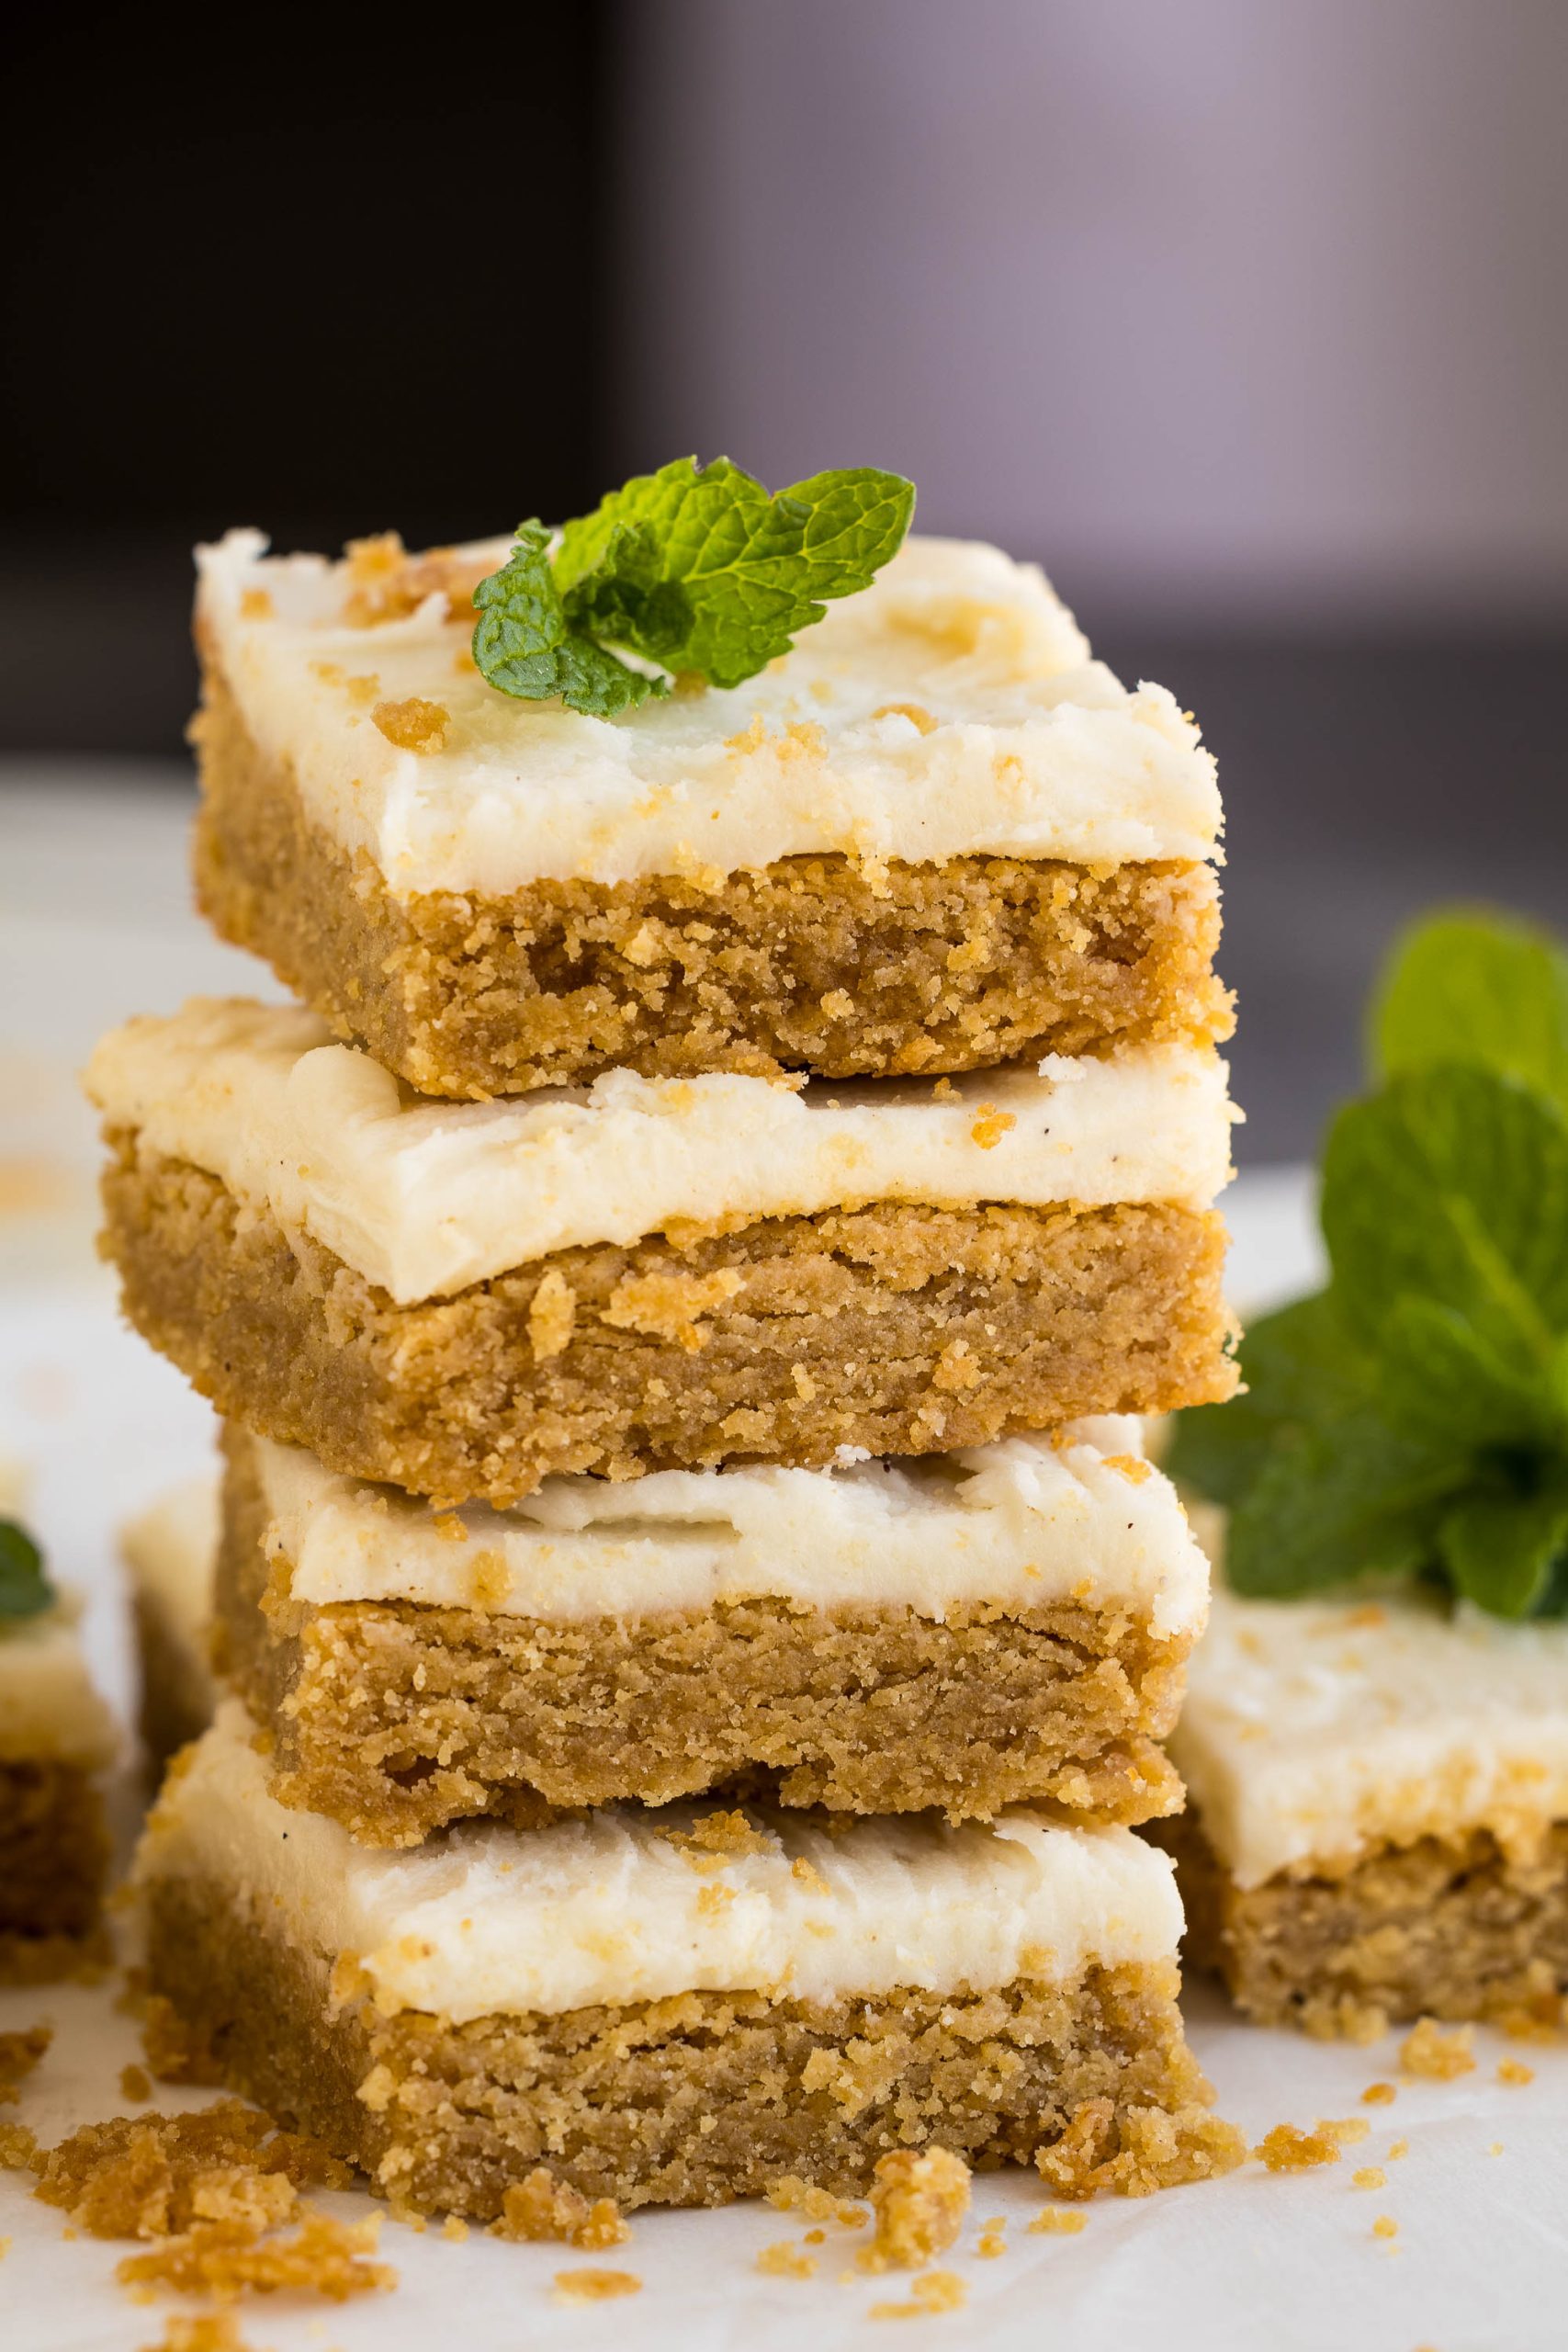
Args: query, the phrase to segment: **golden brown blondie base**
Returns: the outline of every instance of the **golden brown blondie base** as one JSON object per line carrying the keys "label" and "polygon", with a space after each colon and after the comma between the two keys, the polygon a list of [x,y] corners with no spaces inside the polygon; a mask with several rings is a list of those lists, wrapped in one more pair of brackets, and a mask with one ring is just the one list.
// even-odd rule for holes
{"label": "golden brown blondie base", "polygon": [[313,1452],[333,1469],[450,1501],[516,1502],[552,1473],[590,1471],[626,1479],[660,1466],[705,1467],[735,1456],[821,1465],[847,1444],[878,1454],[924,1454],[1094,1413],[1156,1411],[1225,1396],[1235,1385],[1220,1285],[1225,1237],[1219,1216],[1167,1205],[942,1209],[902,1203],[561,1250],[447,1298],[400,1306],[315,1240],[241,1206],[219,1180],[187,1163],[138,1152],[133,1135],[110,1132],[105,1248],[120,1270],[124,1311],[231,1419]]}
{"label": "golden brown blondie base", "polygon": [[1211,970],[1219,931],[1217,882],[1207,865],[1133,864],[1104,872],[1053,861],[980,856],[868,868],[840,854],[803,855],[710,880],[668,874],[615,884],[546,879],[501,898],[444,892],[398,897],[364,852],[351,856],[307,818],[292,777],[260,753],[220,673],[207,666],[204,707],[193,728],[204,787],[195,850],[198,902],[224,937],[256,952],[343,1036],[429,1094],[485,1097],[589,1077],[617,1064],[654,1076],[804,1068],[832,1075],[958,1071],[1053,1052],[1229,1034],[1230,999]]}
{"label": "golden brown blondie base", "polygon": [[1280,1875],[1251,1890],[1238,1887],[1222,1865],[1191,1814],[1151,1832],[1175,1857],[1188,1926],[1185,1951],[1190,1962],[1220,1974],[1236,2006],[1254,2022],[1297,2025],[1320,2037],[1370,2038],[1388,2021],[1427,2015],[1451,2020],[1492,2018],[1529,2007],[1541,1994],[1568,1994],[1568,1824],[1557,1825],[1531,1861],[1508,1857],[1487,1832],[1381,1849],[1337,1873]]}
{"label": "golden brown blondie base", "polygon": [[399,2208],[495,2219],[506,2190],[541,2165],[580,2194],[631,2206],[713,2204],[759,2193],[783,2174],[844,2194],[865,2191],[877,2159],[893,2148],[938,2143],[987,2168],[1035,2159],[1090,2116],[1100,2148],[1138,2132],[1152,2112],[1179,2127],[1204,2115],[1213,2097],[1182,2037],[1174,1966],[1090,1969],[1070,1986],[1021,1981],[997,1992],[942,1996],[914,1990],[825,2005],[761,1996],[699,1992],[626,2007],[485,2018],[460,2026],[422,2012],[379,2013],[320,1957],[288,1944],[212,1883],[171,1878],[149,1889],[150,1970],[154,1993],[172,2003],[194,2047],[216,2062],[224,2080],[359,2166]]}
{"label": "golden brown blondie base", "polygon": [[94,1951],[99,1928],[101,1894],[109,1849],[100,1795],[92,1775],[80,1766],[31,1760],[0,1762],[0,1983],[35,1983],[72,1973]]}
{"label": "golden brown blondie base", "polygon": [[306,1604],[290,1599],[291,1563],[264,1557],[265,1512],[249,1439],[231,1429],[216,1607],[225,1670],[273,1739],[274,1793],[286,1804],[334,1817],[366,1844],[412,1845],[450,1820],[489,1814],[523,1826],[545,1811],[628,1800],[659,1804],[687,1794],[739,1787],[783,1803],[871,1814],[942,1808],[952,1818],[990,1817],[1010,1802],[1043,1802],[1071,1820],[1140,1822],[1180,1805],[1180,1782],[1158,1747],[1179,1710],[1188,1643],[1158,1642],[1131,1621],[1069,1605],[1014,1613],[972,1606],[940,1623],[900,1607],[795,1611],[781,1599],[755,1599],[696,1611],[564,1623],[408,1603]]}
{"label": "golden brown blondie base", "polygon": [[209,1679],[194,1670],[186,1648],[154,1596],[140,1589],[132,1593],[132,1610],[141,1679],[138,1729],[147,1758],[158,1773],[175,1751],[204,1731],[211,1714],[211,1687]]}

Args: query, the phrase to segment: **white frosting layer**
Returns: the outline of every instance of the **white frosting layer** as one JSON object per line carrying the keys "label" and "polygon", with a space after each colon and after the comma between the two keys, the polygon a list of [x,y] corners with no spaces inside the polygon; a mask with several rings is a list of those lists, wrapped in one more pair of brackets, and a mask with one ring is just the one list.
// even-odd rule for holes
{"label": "white frosting layer", "polygon": [[529,1833],[470,1824],[406,1853],[355,1848],[338,1824],[276,1804],[243,1713],[231,1702],[158,1805],[138,1859],[141,1880],[186,1874],[212,1877],[294,1940],[328,1958],[352,1953],[367,1970],[378,2003],[467,2018],[656,1999],[692,1990],[756,1990],[818,2001],[916,1987],[940,1993],[996,1987],[1021,1977],[1070,1982],[1093,1962],[1111,1965],[1169,1961],[1181,1931],[1181,1912],[1167,1859],[1126,1829],[1066,1830],[1020,1809],[987,1826],[857,1818],[836,1838],[784,1813],[751,1816],[763,1834],[758,1849],[725,1859],[682,1848],[664,1834],[711,1814],[712,1806],[675,1806],[653,1815],[610,1808]]}
{"label": "white frosting layer", "polygon": [[1280,1871],[1354,1858],[1379,1845],[1488,1829],[1511,1851],[1529,1851],[1553,1822],[1568,1819],[1568,1623],[1515,1625],[1412,1594],[1370,1601],[1246,1601],[1215,1586],[1208,1631],[1190,1659],[1187,1702],[1169,1749],[1216,1853],[1239,1883],[1253,1887]]}
{"label": "white frosting layer", "polygon": [[220,1524],[219,1484],[215,1476],[209,1475],[189,1480],[164,1494],[120,1530],[120,1550],[138,1590],[153,1605],[164,1626],[181,1649],[188,1665],[204,1678],[207,1673],[207,1642]]}
{"label": "white frosting layer", "polygon": [[[1039,571],[985,545],[912,539],[867,591],[832,605],[787,655],[738,688],[678,695],[607,721],[513,699],[488,686],[466,658],[473,622],[453,622],[439,593],[409,617],[368,628],[344,626],[345,570],[313,556],[265,560],[261,535],[237,531],[198,553],[198,621],[260,746],[292,767],[310,814],[343,846],[367,852],[394,891],[510,891],[546,876],[614,881],[656,872],[726,873],[806,851],[924,861],[983,852],[1094,863],[1212,857],[1221,818],[1212,758],[1168,691],[1146,684],[1131,693],[1100,662]],[[374,723],[375,704],[416,697],[449,714],[443,747],[424,755],[397,747]],[[510,541],[459,551],[499,568]]]}
{"label": "white frosting layer", "polygon": [[22,1620],[0,1620],[0,1761],[45,1760],[96,1770],[110,1762],[118,1745],[113,1720],[90,1679],[78,1630],[79,1604],[68,1596],[44,1613]]}
{"label": "white frosting layer", "polygon": [[1019,1609],[1074,1600],[1095,1610],[1128,1611],[1160,1638],[1193,1634],[1204,1621],[1209,1575],[1171,1486],[1142,1460],[1138,1421],[1111,1418],[1072,1425],[1051,1442],[1028,1437],[910,1462],[869,1461],[827,1471],[746,1465],[714,1472],[654,1472],[630,1488],[587,1476],[554,1477],[524,1504],[502,1513],[477,1506],[441,1514],[396,1490],[334,1476],[309,1453],[256,1439],[255,1458],[269,1521],[264,1541],[269,1556],[289,1562],[293,1599],[317,1606],[355,1601],[402,1601],[557,1621],[705,1610],[721,1601],[775,1596],[808,1609],[856,1604],[905,1606],[936,1621],[964,1604]]}
{"label": "white frosting layer", "polygon": [[88,1065],[87,1090],[110,1119],[139,1128],[145,1146],[210,1170],[241,1199],[313,1236],[400,1303],[448,1295],[558,1249],[604,1241],[626,1245],[675,1221],[810,1214],[875,1199],[1040,1204],[1168,1201],[1206,1207],[1230,1176],[1227,1069],[1211,1050],[1170,1044],[1105,1061],[1061,1057],[962,1078],[942,1099],[927,1080],[815,1080],[800,1089],[758,1077],[726,1075],[660,1080],[613,1070],[586,1089],[554,1089],[507,1101],[453,1104],[418,1097],[364,1054],[334,1043],[313,1014],[241,1000],[194,1000],[175,1016],[135,1020],[103,1039]]}

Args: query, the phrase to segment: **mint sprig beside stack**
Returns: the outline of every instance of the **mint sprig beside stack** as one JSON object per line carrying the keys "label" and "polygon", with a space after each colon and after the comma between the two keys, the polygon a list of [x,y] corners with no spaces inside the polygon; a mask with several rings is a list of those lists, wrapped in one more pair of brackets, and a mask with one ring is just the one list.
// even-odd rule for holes
{"label": "mint sprig beside stack", "polygon": [[1397,951],[1375,1001],[1371,1048],[1381,1088],[1337,1115],[1324,1154],[1320,1213],[1333,1275],[1325,1291],[1259,1320],[1242,1344],[1243,1396],[1179,1417],[1171,1464],[1178,1478],[1230,1507],[1226,1576],[1239,1592],[1281,1599],[1369,1579],[1432,1577],[1500,1617],[1568,1614],[1568,959],[1549,937],[1514,922],[1450,913],[1418,925]]}
{"label": "mint sprig beside stack", "polygon": [[866,468],[824,471],[770,497],[762,484],[724,458],[700,469],[694,459],[679,459],[608,494],[592,514],[569,522],[558,537],[536,519],[520,526],[512,557],[474,591],[480,616],[472,639],[475,663],[491,685],[523,700],[556,696],[575,712],[607,718],[668,692],[674,676],[686,673],[724,688],[739,684],[790,650],[795,632],[825,616],[826,602],[864,589],[902,543],[914,509],[914,485],[897,475]]}
{"label": "mint sprig beside stack", "polygon": [[52,1605],[57,1596],[45,1573],[40,1550],[27,1531],[16,1521],[0,1518],[0,1629],[7,1621],[14,1622],[41,1614]]}

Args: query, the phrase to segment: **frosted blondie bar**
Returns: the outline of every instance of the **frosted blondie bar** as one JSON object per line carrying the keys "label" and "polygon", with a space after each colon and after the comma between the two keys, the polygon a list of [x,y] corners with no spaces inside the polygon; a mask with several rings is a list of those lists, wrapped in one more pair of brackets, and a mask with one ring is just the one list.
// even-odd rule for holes
{"label": "frosted blondie bar", "polygon": [[176,1749],[197,1736],[211,1718],[217,1697],[209,1657],[214,1578],[220,1524],[218,1481],[209,1475],[195,1477],[168,1491],[120,1530],[120,1551],[129,1573],[141,1675],[140,1732],[150,1759],[160,1768]]}
{"label": "frosted blondie bar", "polygon": [[1235,1385],[1220,1287],[1224,1232],[1212,1204],[1230,1173],[1225,1067],[1211,1048],[1171,1044],[942,1080],[797,1081],[732,1074],[657,1081],[614,1070],[586,1089],[491,1103],[431,1103],[299,1011],[224,1000],[130,1023],[100,1043],[87,1078],[108,1127],[107,1237],[130,1319],[231,1419],[317,1454],[332,1468],[442,1498],[511,1505],[552,1474],[591,1470],[617,1479],[744,1456],[811,1466],[830,1464],[847,1445],[878,1455],[946,1451],[1092,1413],[1152,1410],[1223,1396]]}
{"label": "frosted blondie bar", "polygon": [[1029,1056],[1224,1035],[1229,1000],[1213,975],[1220,800],[1195,725],[1158,686],[1127,690],[1100,663],[1039,571],[987,547],[917,538],[759,676],[727,691],[692,684],[612,720],[513,699],[486,684],[470,658],[474,584],[505,560],[509,541],[409,557],[393,538],[366,543],[343,560],[267,558],[259,534],[239,531],[200,552],[196,624],[205,697],[196,731],[204,790],[195,857],[200,902],[224,937],[258,951],[334,1028],[428,1094],[494,1096],[628,1067],[651,1075],[806,1068],[834,1076],[956,1071]]}
{"label": "frosted blondie bar", "polygon": [[1216,1586],[1209,1631],[1190,1659],[1189,1694],[1170,1753],[1189,1789],[1189,1813],[1159,1832],[1178,1854],[1193,1961],[1219,1971],[1240,2008],[1262,2023],[1299,2023],[1318,2033],[1371,2033],[1391,2017],[1491,2017],[1568,1994],[1568,1624],[1513,1624],[1420,1595],[1326,1602],[1243,1600]]}
{"label": "frosted blondie bar", "polygon": [[1177,1809],[1181,1789],[1157,1745],[1176,1719],[1184,1661],[1206,1613],[1208,1571],[1171,1487],[1142,1459],[1137,1422],[1105,1420],[948,1455],[815,1471],[758,1465],[651,1474],[631,1489],[592,1477],[557,1478],[505,1514],[471,1505],[459,1518],[327,1471],[313,1457],[230,1428],[218,1602],[222,1663],[271,1736],[272,1788],[287,1803],[333,1816],[367,1843],[412,1844],[449,1820],[485,1814],[525,1824],[547,1808],[669,1800],[723,1787],[858,1813],[942,1809],[952,1817],[990,1816],[1013,1801],[1044,1801],[1064,1818],[1135,1821]]}
{"label": "frosted blondie bar", "polygon": [[636,2204],[716,2204],[794,2174],[841,2193],[863,2189],[885,2152],[935,2142],[981,2165],[1057,2158],[1064,2188],[1133,2148],[1158,2149],[1159,2167],[1142,2186],[1221,2168],[1235,2156],[1181,2033],[1174,1959],[1181,1916],[1168,1860],[1125,1828],[1065,1829],[1021,1809],[988,1826],[858,1819],[829,1833],[818,1817],[743,1809],[604,1810],[530,1831],[472,1824],[404,1854],[355,1848],[339,1825],[276,1804],[242,1710],[231,1703],[160,1799],[138,1860],[153,1991],[230,2084],[321,2137],[401,2208],[495,2217],[506,2188],[541,2164],[582,2194]]}

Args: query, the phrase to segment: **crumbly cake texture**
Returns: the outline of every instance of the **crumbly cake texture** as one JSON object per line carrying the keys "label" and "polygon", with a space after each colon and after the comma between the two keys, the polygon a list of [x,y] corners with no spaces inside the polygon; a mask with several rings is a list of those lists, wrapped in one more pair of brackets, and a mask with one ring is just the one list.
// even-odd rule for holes
{"label": "crumbly cake texture", "polygon": [[364,1996],[333,1998],[326,1960],[286,1943],[212,1883],[180,1878],[152,1887],[150,1958],[153,1982],[232,2083],[356,2164],[400,2209],[499,2218],[507,2190],[542,2164],[585,2198],[613,2197],[620,2206],[713,2204],[759,2193],[785,2172],[846,2195],[868,2188],[878,2159],[895,2149],[939,2143],[979,2167],[1034,2160],[1089,2116],[1102,2149],[1136,2137],[1152,2111],[1190,2149],[1213,2097],[1182,2038],[1174,1967],[1154,1964],[1088,1971],[1072,1985],[1022,1983],[981,1995],[944,1996],[913,1990],[829,2004],[711,1992],[550,2016],[492,2016],[457,2025],[421,2011],[383,2014]]}
{"label": "crumbly cake texture", "polygon": [[141,1679],[138,1725],[144,1750],[159,1770],[179,1747],[197,1736],[210,1719],[217,1697],[209,1660],[212,1584],[218,1536],[217,1480],[211,1476],[192,1479],[167,1492],[120,1530],[119,1547],[129,1573]]}
{"label": "crumbly cake texture", "polygon": [[561,1622],[469,1609],[365,1601],[314,1607],[292,1599],[293,1563],[264,1551],[267,1514],[252,1440],[230,1430],[218,1605],[225,1671],[272,1736],[273,1792],[286,1804],[333,1816],[366,1843],[412,1845],[447,1822],[481,1814],[527,1825],[547,1810],[631,1799],[656,1804],[710,1790],[745,1788],[784,1803],[881,1814],[939,1807],[954,1818],[993,1815],[1010,1803],[1041,1801],[1067,1819],[1139,1821],[1179,1806],[1181,1788],[1157,1744],[1175,1719],[1190,1634],[1161,1641],[1127,1611],[1083,1602],[1029,1608],[961,1605],[938,1621],[904,1605],[807,1609],[773,1596],[699,1609]]}
{"label": "crumbly cake texture", "polygon": [[1218,885],[1201,863],[1138,862],[1103,871],[1056,860],[965,855],[931,864],[800,854],[738,873],[645,875],[613,883],[558,877],[503,894],[395,891],[366,852],[343,849],[309,818],[291,776],[260,752],[220,672],[208,662],[196,735],[204,794],[194,845],[198,902],[222,937],[256,952],[344,1037],[430,1095],[483,1097],[586,1079],[617,1065],[660,1076],[804,1068],[830,1075],[958,1072],[1031,1056],[1230,1034],[1230,998],[1212,970],[1219,933]]}
{"label": "crumbly cake texture", "polygon": [[1486,1831],[1382,1848],[1335,1871],[1294,1869],[1251,1887],[1236,1883],[1191,1815],[1158,1825],[1153,1834],[1175,1856],[1188,1924],[1187,1960],[1219,1975],[1239,2009],[1256,2023],[1297,2026],[1322,2038],[1373,2039],[1390,2020],[1432,2016],[1450,2020],[1513,2019],[1568,1994],[1568,1823],[1558,1825],[1530,1855],[1510,1854]]}
{"label": "crumbly cake texture", "polygon": [[547,1474],[592,1471],[616,1478],[737,1456],[819,1465],[850,1445],[877,1455],[931,1453],[1094,1413],[1151,1411],[1226,1396],[1235,1385],[1221,1283],[1225,1233],[1216,1214],[1168,1206],[937,1209],[905,1204],[761,1221],[737,1229],[563,1250],[449,1297],[402,1307],[321,1244],[242,1205],[206,1170],[142,1152],[121,1132],[105,1177],[107,1252],[118,1266],[129,1319],[231,1419],[315,1453],[332,1468],[457,1503],[477,1498],[502,1508],[533,1492]]}
{"label": "crumbly cake texture", "polygon": [[80,1765],[46,1760],[0,1761],[0,1983],[39,1983],[72,1973],[95,1956],[100,1942],[99,1910],[109,1850],[101,1800],[93,1772]]}
{"label": "crumbly cake texture", "polygon": [[838,1074],[982,1067],[1058,1038],[1064,1050],[1142,1035],[1213,1034],[1229,1013],[1211,974],[1219,797],[1195,726],[1157,686],[1129,693],[1104,669],[1039,572],[986,547],[916,538],[859,595],[840,601],[766,673],[733,690],[682,689],[610,724],[496,694],[477,676],[468,650],[474,583],[506,558],[506,542],[409,557],[393,538],[360,544],[339,567],[309,558],[265,561],[258,537],[242,532],[197,554],[204,709],[196,728],[206,794],[196,862],[203,903],[227,935],[261,949],[326,1015],[422,1088],[441,1093],[511,1091],[620,1063],[669,1071],[806,1065]]}

